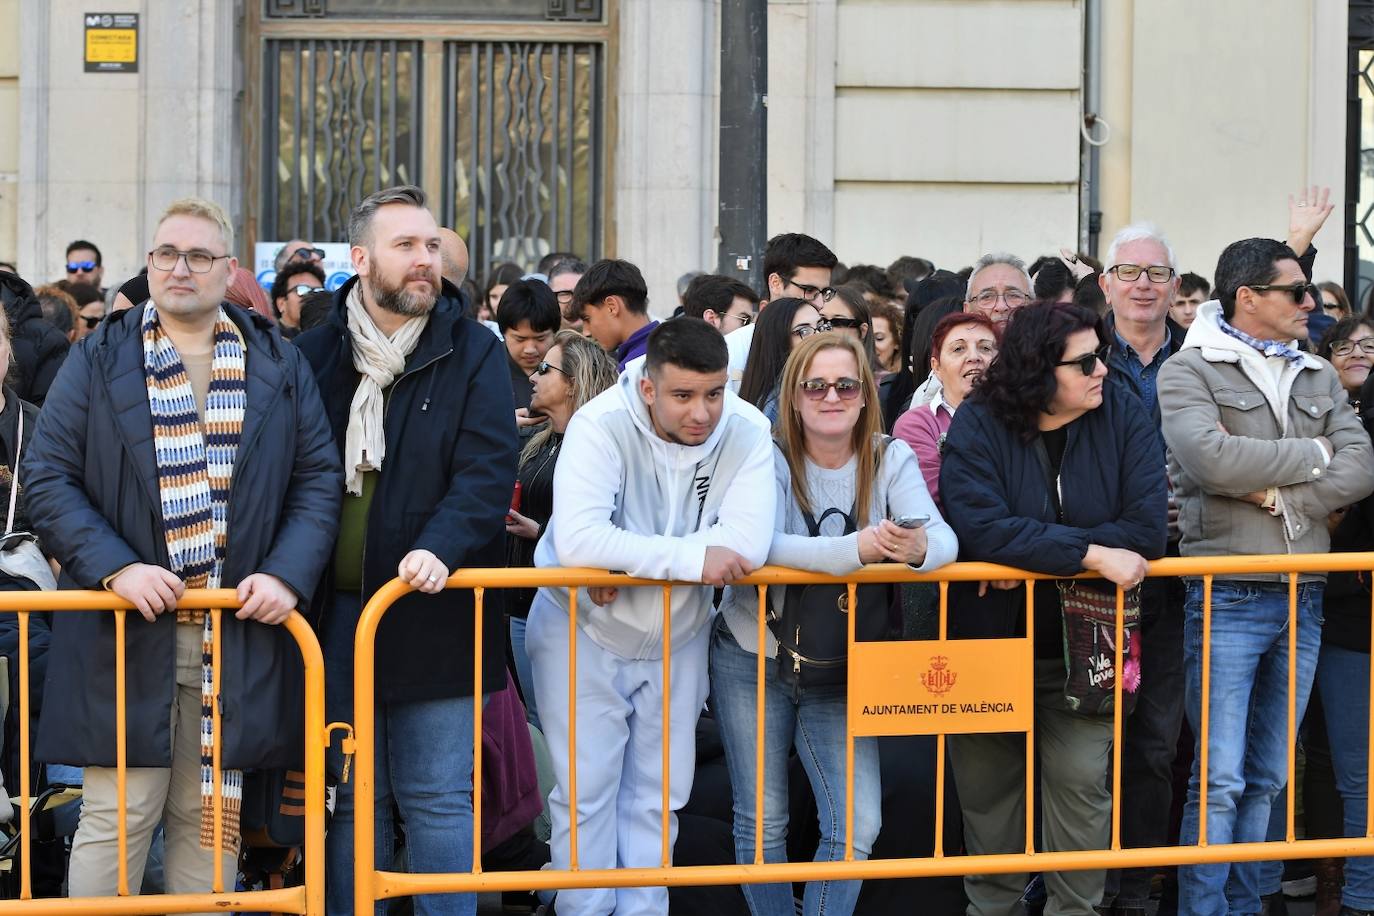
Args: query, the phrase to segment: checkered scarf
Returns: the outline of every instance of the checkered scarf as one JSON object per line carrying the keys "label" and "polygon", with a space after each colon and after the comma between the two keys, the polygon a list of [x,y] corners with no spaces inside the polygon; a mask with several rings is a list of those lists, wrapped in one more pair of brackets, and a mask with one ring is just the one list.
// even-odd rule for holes
{"label": "checkered scarf", "polygon": [[[216,588],[220,585],[227,540],[228,499],[234,463],[242,431],[246,397],[245,344],[237,327],[221,308],[215,324],[212,368],[203,426],[197,410],[194,393],[180,354],[162,327],[154,302],[147,302],[142,320],[145,377],[152,419],[164,531],[171,569],[191,588]],[[203,623],[200,753],[202,811],[201,848],[213,849],[213,800],[214,796],[212,714],[214,701],[212,653],[213,641],[212,618],[202,611],[176,609],[178,623]],[[224,770],[221,775],[223,836],[226,849],[237,850],[242,789],[242,771]]]}
{"label": "checkered scarf", "polygon": [[1228,323],[1224,318],[1218,315],[1219,328],[1222,332],[1246,344],[1266,357],[1278,356],[1284,358],[1290,365],[1300,368],[1305,364],[1305,356],[1301,351],[1277,340],[1263,340],[1254,337]]}

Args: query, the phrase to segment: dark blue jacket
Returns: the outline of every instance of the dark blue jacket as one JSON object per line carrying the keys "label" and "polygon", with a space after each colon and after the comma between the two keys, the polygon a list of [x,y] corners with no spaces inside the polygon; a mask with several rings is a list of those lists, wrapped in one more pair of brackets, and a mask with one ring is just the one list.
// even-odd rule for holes
{"label": "dark blue jacket", "polygon": [[[93,334],[74,346],[50,389],[21,470],[28,512],[45,550],[63,565],[59,588],[100,589],[102,579],[135,562],[169,567],[145,374],[140,308],[112,314]],[[308,364],[259,316],[226,306],[246,339],[246,410],[229,499],[228,544],[221,585],[231,589],[253,572],[269,573],[286,582],[306,606],[329,554],[330,533],[337,525],[342,477]],[[285,628],[241,621],[223,614],[222,765],[232,768],[288,766],[301,759],[300,653]],[[37,759],[76,765],[115,766],[115,646],[113,613],[56,613],[36,747]],[[128,765],[170,767],[172,700],[176,690],[175,614],[163,614],[151,625],[134,612],[127,617]]]}
{"label": "dark blue jacket", "polygon": [[[386,452],[366,523],[362,577],[364,599],[397,575],[400,560],[413,549],[431,550],[451,572],[464,567],[503,567],[506,517],[516,474],[517,443],[508,356],[503,345],[485,326],[462,316],[459,291],[447,283],[402,373],[391,385],[384,420]],[[414,592],[397,601],[381,622],[376,641],[377,696],[385,700],[414,700],[473,695],[474,607],[472,591],[450,589],[430,597]],[[336,455],[342,456],[352,398],[360,377],[354,366],[344,304],[356,278],[339,289],[327,322],[293,341],[313,366],[336,442]],[[489,591],[483,604],[483,692],[504,689],[504,631],[499,593]],[[333,582],[320,595],[327,600]]]}
{"label": "dark blue jacket", "polygon": [[[1166,543],[1167,497],[1163,447],[1140,401],[1110,380],[1105,387],[1103,405],[1069,424],[1060,473],[1065,524],[1057,523],[1045,474],[1034,448],[993,417],[985,405],[971,398],[959,407],[947,436],[941,467],[940,487],[947,518],[959,537],[961,561],[993,562],[1062,577],[1083,572],[1082,561],[1090,544],[1129,549],[1151,560],[1163,556]],[[1025,592],[1020,588],[1009,591],[989,590],[984,598],[977,597],[977,583],[956,583],[950,587],[949,633],[952,638],[1024,636]],[[1058,613],[1057,601],[1049,608],[1040,599],[1045,590],[1037,588],[1037,614]]]}

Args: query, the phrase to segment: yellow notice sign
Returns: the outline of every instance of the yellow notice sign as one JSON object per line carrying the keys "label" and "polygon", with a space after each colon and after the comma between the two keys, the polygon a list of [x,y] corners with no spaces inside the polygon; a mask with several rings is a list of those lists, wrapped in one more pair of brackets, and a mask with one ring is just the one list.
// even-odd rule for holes
{"label": "yellow notice sign", "polygon": [[137,72],[138,48],[138,14],[87,13],[85,17],[84,63],[86,72]]}
{"label": "yellow notice sign", "polygon": [[848,693],[849,722],[856,736],[1022,732],[1030,730],[1033,714],[1033,652],[1030,639],[971,639],[856,643],[850,657]]}

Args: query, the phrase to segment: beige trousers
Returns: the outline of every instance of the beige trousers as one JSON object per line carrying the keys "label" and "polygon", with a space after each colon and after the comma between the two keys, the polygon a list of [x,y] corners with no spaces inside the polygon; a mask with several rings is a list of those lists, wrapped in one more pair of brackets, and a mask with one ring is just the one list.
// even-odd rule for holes
{"label": "beige trousers", "polygon": [[[204,893],[212,890],[214,853],[200,847],[201,800],[199,739],[201,716],[202,625],[177,624],[177,688],[171,715],[173,755],[171,768],[128,768],[126,772],[127,796],[127,867],[130,892],[138,894],[154,830],[164,821],[166,893]],[[70,897],[113,896],[118,890],[118,809],[116,768],[85,767],[82,809],[70,859],[69,890]],[[237,864],[233,853],[223,854],[224,890],[233,891]]]}

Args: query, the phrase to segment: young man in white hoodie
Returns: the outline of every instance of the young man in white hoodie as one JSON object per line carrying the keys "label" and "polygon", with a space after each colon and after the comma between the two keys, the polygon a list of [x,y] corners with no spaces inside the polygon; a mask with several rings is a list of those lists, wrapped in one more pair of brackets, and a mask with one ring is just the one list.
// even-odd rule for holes
{"label": "young man in white hoodie", "polygon": [[[541,588],[531,608],[526,635],[538,703],[558,783],[550,798],[552,867],[570,866],[570,818],[577,817],[580,868],[658,867],[661,855],[663,728],[668,727],[670,748],[669,805],[674,812],[687,801],[694,777],[696,722],[708,692],[707,660],[713,587],[732,583],[766,561],[774,520],[773,458],[768,426],[760,412],[727,390],[727,353],[723,337],[702,319],[684,317],[662,324],[650,335],[646,357],[628,365],[617,385],[582,407],[569,422],[555,473],[553,516],[535,551],[536,566],[601,567],[650,578],[704,583],[672,589],[670,684],[663,683],[664,601],[659,587],[581,590],[576,609],[576,812],[570,811],[569,706],[569,598],[567,589]],[[560,916],[667,913],[666,888],[563,890],[557,899]],[[662,721],[665,690],[670,698],[669,723]],[[670,845],[676,837],[676,815],[670,818]]]}

